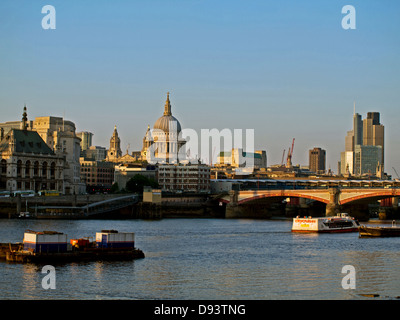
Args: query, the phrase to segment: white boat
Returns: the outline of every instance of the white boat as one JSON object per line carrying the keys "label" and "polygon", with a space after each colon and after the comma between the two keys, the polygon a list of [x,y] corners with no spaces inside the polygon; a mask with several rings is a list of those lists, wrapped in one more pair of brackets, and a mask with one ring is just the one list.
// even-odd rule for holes
{"label": "white boat", "polygon": [[17,217],[22,218],[30,218],[31,217],[29,212],[20,212],[19,216]]}
{"label": "white boat", "polygon": [[337,216],[331,217],[313,218],[309,216],[300,218],[299,216],[293,219],[292,232],[314,232],[321,233],[354,232],[358,232],[359,228],[359,224],[357,220],[350,216],[346,213],[339,213]]}
{"label": "white boat", "polygon": [[30,218],[31,216],[29,210],[28,212],[28,208],[27,201],[26,202],[26,211],[24,212],[20,212],[19,216],[17,217],[22,218]]}

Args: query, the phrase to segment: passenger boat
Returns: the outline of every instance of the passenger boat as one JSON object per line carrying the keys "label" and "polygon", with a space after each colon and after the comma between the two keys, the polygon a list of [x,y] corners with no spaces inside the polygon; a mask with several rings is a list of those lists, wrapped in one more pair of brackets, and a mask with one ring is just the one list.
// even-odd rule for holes
{"label": "passenger boat", "polygon": [[314,218],[308,216],[301,218],[298,216],[293,219],[292,232],[304,232],[327,233],[352,232],[357,232],[359,229],[359,224],[357,220],[350,216],[346,213],[341,213],[336,216],[332,217],[328,217]]}
{"label": "passenger boat", "polygon": [[379,227],[365,226],[363,225],[359,227],[359,233],[360,237],[399,237],[400,235],[400,227],[397,227],[395,221],[393,221],[391,227]]}

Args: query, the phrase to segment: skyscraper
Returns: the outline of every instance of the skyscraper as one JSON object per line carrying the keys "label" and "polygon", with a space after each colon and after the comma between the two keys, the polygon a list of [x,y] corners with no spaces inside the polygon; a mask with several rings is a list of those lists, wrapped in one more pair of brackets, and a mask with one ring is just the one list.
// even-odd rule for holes
{"label": "skyscraper", "polygon": [[339,163],[339,174],[351,174],[360,175],[368,173],[369,174],[376,174],[378,171],[383,173],[384,159],[384,126],[380,122],[380,116],[379,112],[368,112],[366,119],[362,120],[362,118],[354,109],[353,122],[353,130],[347,132],[345,139],[345,151],[341,153],[341,159]]}
{"label": "skyscraper", "polygon": [[380,114],[377,112],[368,112],[367,118],[363,120],[363,145],[374,146],[379,146],[382,148],[381,153],[381,164],[383,168],[384,164],[384,126],[380,122]]}
{"label": "skyscraper", "polygon": [[80,147],[81,145],[81,150],[84,151],[88,149],[92,146],[92,141],[93,133],[85,131],[75,134],[81,139]]}
{"label": "skyscraper", "polygon": [[[357,145],[362,145],[363,143],[363,124],[361,115],[357,113],[354,113],[353,120],[353,125],[354,139],[354,143],[353,144],[355,149],[355,147]],[[354,151],[354,148],[353,150],[351,151]]]}
{"label": "skyscraper", "polygon": [[309,150],[309,169],[311,172],[320,173],[324,173],[326,169],[326,151],[320,148],[315,148],[311,150]]}

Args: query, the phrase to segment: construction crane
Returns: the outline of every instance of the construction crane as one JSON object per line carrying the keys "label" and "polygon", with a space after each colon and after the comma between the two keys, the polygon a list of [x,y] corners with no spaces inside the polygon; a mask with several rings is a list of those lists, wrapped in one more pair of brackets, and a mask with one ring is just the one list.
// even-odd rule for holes
{"label": "construction crane", "polygon": [[281,162],[281,166],[283,166],[284,160],[284,158],[286,150],[284,148]]}
{"label": "construction crane", "polygon": [[295,138],[293,138],[291,149],[290,147],[288,151],[286,167],[288,168],[292,167],[292,160],[294,145]]}
{"label": "construction crane", "polygon": [[397,176],[398,179],[400,179],[400,178],[395,168],[393,167],[392,167],[394,171]]}

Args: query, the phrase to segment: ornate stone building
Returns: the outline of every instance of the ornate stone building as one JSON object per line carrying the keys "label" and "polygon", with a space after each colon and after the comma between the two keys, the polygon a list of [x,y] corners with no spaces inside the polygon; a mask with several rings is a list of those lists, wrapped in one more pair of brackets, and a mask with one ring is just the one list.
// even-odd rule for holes
{"label": "ornate stone building", "polygon": [[122,155],[121,146],[121,142],[119,137],[118,135],[117,128],[115,125],[114,129],[113,134],[110,140],[110,147],[107,153],[107,157],[106,159],[107,161],[116,162]]}
{"label": "ornate stone building", "polygon": [[28,121],[26,113],[26,105],[24,111],[24,117],[22,121],[17,121],[0,123],[0,132],[2,137],[12,129],[22,129],[26,128],[27,131],[34,131],[38,133],[41,138],[54,153],[59,155],[62,154],[65,159],[64,164],[63,177],[64,181],[63,185],[63,193],[68,194],[77,194],[85,192],[85,185],[80,180],[80,165],[79,161],[80,153],[80,145],[81,139],[75,134],[75,124],[72,122],[59,117],[48,116],[44,117],[36,117],[34,121]]}
{"label": "ornate stone building", "polygon": [[80,145],[81,139],[77,136],[76,131],[75,124],[60,117],[47,116],[45,117],[36,117],[33,124],[33,130],[38,132],[41,137],[54,152],[59,153],[63,153],[65,157],[65,170],[64,174],[65,184],[65,194],[79,194],[85,192],[85,186],[80,179],[80,164],[79,160],[80,156]]}
{"label": "ornate stone building", "polygon": [[181,123],[172,115],[170,99],[168,91],[164,109],[164,113],[155,123],[152,130],[151,130],[149,125],[143,140],[143,147],[141,153],[143,160],[146,160],[150,163],[174,163],[178,162],[178,159],[183,159],[186,154],[184,150],[185,140],[181,139],[179,135],[181,132]]}
{"label": "ornate stone building", "polygon": [[39,135],[36,131],[28,130],[28,124],[26,110],[25,106],[20,129],[10,129],[2,138],[0,144],[0,159],[1,164],[0,189],[9,191],[22,190],[32,190],[36,191],[43,190],[56,190],[64,193],[65,186],[64,179],[65,155],[60,152],[54,152]]}

